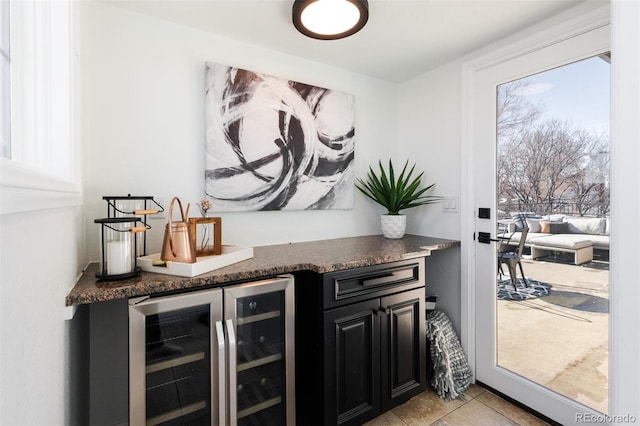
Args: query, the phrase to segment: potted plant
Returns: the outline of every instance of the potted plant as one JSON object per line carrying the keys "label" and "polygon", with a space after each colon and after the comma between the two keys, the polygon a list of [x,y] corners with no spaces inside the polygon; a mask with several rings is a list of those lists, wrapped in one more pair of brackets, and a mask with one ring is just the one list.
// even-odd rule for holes
{"label": "potted plant", "polygon": [[379,161],[379,171],[378,175],[370,166],[366,179],[357,179],[356,187],[366,196],[385,208],[388,213],[381,215],[381,226],[383,235],[387,238],[396,239],[403,237],[406,227],[406,216],[399,211],[441,201],[442,197],[429,195],[425,195],[436,183],[423,187],[421,181],[424,172],[413,178],[415,164],[407,172],[408,159],[405,163],[401,173],[396,177],[391,159],[386,171],[381,161]]}

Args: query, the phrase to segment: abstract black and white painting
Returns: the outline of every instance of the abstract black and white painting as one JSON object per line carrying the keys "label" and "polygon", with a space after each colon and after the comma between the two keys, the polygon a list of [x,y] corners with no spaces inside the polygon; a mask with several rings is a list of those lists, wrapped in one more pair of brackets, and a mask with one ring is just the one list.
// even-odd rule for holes
{"label": "abstract black and white painting", "polygon": [[212,202],[214,211],[301,210],[308,209],[349,209],[353,207],[354,177],[354,99],[353,95],[215,63],[206,63],[206,137],[205,192]]}

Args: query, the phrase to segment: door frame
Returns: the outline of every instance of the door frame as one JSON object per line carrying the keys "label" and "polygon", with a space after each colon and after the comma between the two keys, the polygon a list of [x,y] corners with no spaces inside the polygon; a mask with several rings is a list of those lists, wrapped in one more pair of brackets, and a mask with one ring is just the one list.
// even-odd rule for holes
{"label": "door frame", "polygon": [[[464,185],[461,189],[461,208],[465,213],[461,219],[462,250],[461,269],[462,290],[461,295],[461,340],[475,375],[476,357],[476,336],[475,332],[476,302],[475,252],[477,242],[473,240],[476,229],[476,200],[474,188],[474,178],[476,170],[475,159],[475,146],[478,139],[475,133],[476,82],[477,74],[483,70],[520,57],[584,33],[610,24],[610,9],[608,5],[595,8],[589,5],[583,5],[556,16],[541,24],[524,31],[509,39],[499,47],[483,51],[480,56],[465,62],[462,66],[462,152],[461,159],[462,181]],[[610,348],[615,346],[615,335],[611,333]],[[615,310],[611,308],[611,324],[615,323]],[[610,375],[610,383],[614,379]]]}
{"label": "door frame", "polygon": [[640,367],[637,361],[640,357],[640,334],[637,329],[640,322],[640,288],[637,284],[637,261],[640,250],[640,224],[637,217],[640,206],[640,170],[637,166],[640,155],[640,123],[637,119],[640,115],[640,1],[611,0],[611,49],[613,53],[612,68],[611,169],[610,177],[612,183],[611,198],[611,216],[612,236],[610,250],[614,255],[611,259],[612,266],[610,296],[612,308],[610,319],[610,420],[616,424],[630,424],[629,419],[640,420]]}

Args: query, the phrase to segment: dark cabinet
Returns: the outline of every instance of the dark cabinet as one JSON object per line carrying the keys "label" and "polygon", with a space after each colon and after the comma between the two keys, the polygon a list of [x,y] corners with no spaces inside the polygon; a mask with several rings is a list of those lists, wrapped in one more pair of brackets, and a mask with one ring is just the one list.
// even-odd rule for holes
{"label": "dark cabinet", "polygon": [[386,411],[398,405],[413,396],[425,390],[426,386],[426,344],[424,300],[425,296],[424,289],[418,289],[382,298],[381,303],[386,312],[381,321],[381,369],[382,375],[381,379],[382,395],[382,411]]}
{"label": "dark cabinet", "polygon": [[[426,389],[426,360],[424,259],[421,258],[319,275],[308,273],[296,280],[300,288],[306,287],[297,300],[297,315],[299,327],[305,327],[304,336],[298,336],[297,365],[299,413],[298,424],[321,424],[325,425],[361,424],[402,403]],[[321,393],[316,387],[322,382]]]}
{"label": "dark cabinet", "polygon": [[325,394],[330,395],[335,390],[334,397],[327,398],[325,406],[325,418],[336,424],[341,424],[357,418],[374,418],[380,411],[380,337],[379,299],[331,310],[326,312],[324,321],[326,342],[324,350],[325,354]]}

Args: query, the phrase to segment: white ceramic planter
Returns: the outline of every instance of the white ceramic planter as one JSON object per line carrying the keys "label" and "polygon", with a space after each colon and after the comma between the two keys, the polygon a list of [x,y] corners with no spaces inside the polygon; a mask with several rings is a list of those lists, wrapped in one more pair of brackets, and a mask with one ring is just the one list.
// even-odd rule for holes
{"label": "white ceramic planter", "polygon": [[398,239],[403,237],[405,233],[406,227],[406,216],[401,214],[399,215],[392,215],[382,214],[381,217],[381,227],[382,233],[385,238],[394,239]]}

